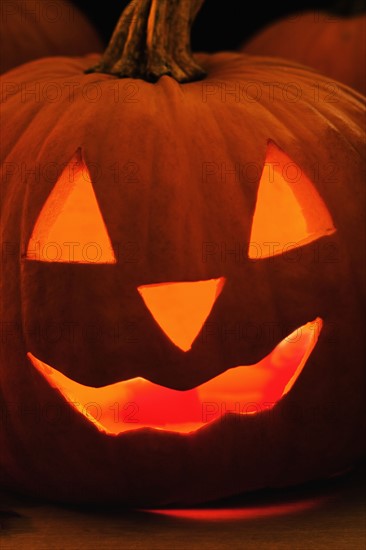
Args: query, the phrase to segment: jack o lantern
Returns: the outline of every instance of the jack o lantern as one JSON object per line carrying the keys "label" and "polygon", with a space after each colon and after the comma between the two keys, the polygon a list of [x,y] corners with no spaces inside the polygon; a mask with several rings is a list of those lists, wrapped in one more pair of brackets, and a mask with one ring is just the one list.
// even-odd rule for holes
{"label": "jack o lantern", "polygon": [[325,12],[319,12],[315,10],[292,15],[280,20],[264,29],[243,45],[241,49],[245,53],[257,55],[270,55],[295,61],[309,66],[336,80],[344,83],[366,95],[366,14],[359,14],[346,17]]}
{"label": "jack o lantern", "polygon": [[71,3],[66,0],[2,0],[1,5],[0,30],[1,38],[0,73],[2,73],[26,62],[47,56],[64,55],[83,55],[93,51],[102,52],[102,43],[97,33],[84,15]]}
{"label": "jack o lantern", "polygon": [[[338,473],[352,465],[364,455],[362,409],[364,400],[363,309],[363,256],[364,134],[361,125],[365,98],[340,84],[336,103],[327,101],[329,80],[293,63],[229,53],[191,56],[187,38],[197,4],[182,0],[171,14],[172,3],[156,0],[150,3],[134,2],[125,11],[104,57],[62,58],[34,61],[3,77],[1,172],[2,176],[2,243],[1,312],[3,329],[0,368],[1,442],[0,484],[59,501],[117,502],[142,506],[200,502],[248,490],[292,484]],[[62,91],[57,102],[42,94],[50,84]],[[21,91],[37,83],[41,98],[23,97]],[[177,41],[166,49],[167,19]]]}

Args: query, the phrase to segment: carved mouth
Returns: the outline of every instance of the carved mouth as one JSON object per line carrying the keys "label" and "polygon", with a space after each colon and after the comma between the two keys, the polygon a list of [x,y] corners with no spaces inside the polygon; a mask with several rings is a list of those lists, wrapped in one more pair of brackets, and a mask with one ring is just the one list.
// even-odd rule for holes
{"label": "carved mouth", "polygon": [[319,317],[297,329],[279,343],[270,354],[256,364],[248,366],[237,366],[194,388],[182,391],[168,388],[138,377],[98,388],[85,386],[74,381],[40,360],[30,353],[27,354],[33,366],[41,373],[51,386],[61,394],[67,403],[81,414],[99,430],[109,435],[117,435],[123,432],[144,428],[148,428],[185,433],[192,432],[230,412],[241,414],[253,414],[272,408],[291,388],[303,369],[317,342],[323,323]]}

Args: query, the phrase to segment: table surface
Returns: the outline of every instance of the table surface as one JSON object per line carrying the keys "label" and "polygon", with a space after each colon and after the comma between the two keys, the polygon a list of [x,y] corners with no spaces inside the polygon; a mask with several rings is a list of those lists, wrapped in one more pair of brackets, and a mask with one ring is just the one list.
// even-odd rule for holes
{"label": "table surface", "polygon": [[64,550],[192,550],[219,550],[223,549],[242,550],[280,550],[284,549],[299,550],[366,550],[365,499],[365,466],[363,465],[343,477],[280,491],[267,491],[241,496],[193,509],[177,510],[169,509],[157,511],[141,510],[104,509],[57,506],[7,493],[0,492],[0,550]]}

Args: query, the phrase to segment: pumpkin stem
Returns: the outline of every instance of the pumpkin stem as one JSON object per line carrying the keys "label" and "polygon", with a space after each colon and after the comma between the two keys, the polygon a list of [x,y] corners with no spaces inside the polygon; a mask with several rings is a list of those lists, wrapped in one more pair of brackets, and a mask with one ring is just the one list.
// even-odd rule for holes
{"label": "pumpkin stem", "polygon": [[164,75],[169,75],[179,82],[190,82],[201,79],[205,76],[205,72],[195,61],[192,54],[190,44],[190,35],[193,22],[204,0],[132,0],[123,12],[106,50],[99,64],[87,70],[87,74],[96,72],[109,74],[122,78],[141,78],[148,81],[154,82]]}

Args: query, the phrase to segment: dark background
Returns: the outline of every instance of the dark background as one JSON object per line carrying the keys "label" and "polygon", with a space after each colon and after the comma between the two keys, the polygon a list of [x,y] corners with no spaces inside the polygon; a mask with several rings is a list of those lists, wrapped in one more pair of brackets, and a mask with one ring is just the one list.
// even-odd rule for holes
{"label": "dark background", "polygon": [[[313,9],[331,11],[342,15],[364,11],[366,7],[366,0],[296,0],[266,1],[265,5],[262,1],[230,0],[206,0],[196,20],[192,33],[192,46],[195,51],[212,51],[236,49],[242,42],[268,23],[284,16],[297,12]],[[104,40],[108,41],[119,16],[130,0],[72,0],[92,21],[99,31]]]}

